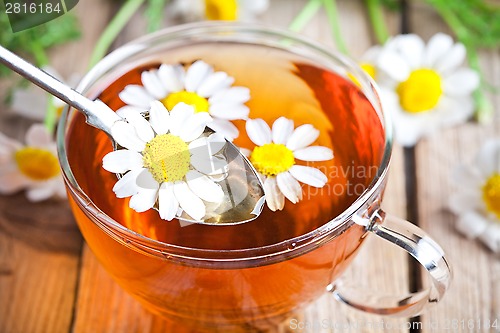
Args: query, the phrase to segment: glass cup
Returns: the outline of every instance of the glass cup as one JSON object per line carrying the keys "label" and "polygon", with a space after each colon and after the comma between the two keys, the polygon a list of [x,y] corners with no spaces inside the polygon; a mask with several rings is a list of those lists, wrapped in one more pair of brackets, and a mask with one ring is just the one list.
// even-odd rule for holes
{"label": "glass cup", "polygon": [[[119,48],[105,58],[87,74],[77,89],[91,98],[95,98],[111,83],[129,70],[155,61],[157,55],[173,49],[200,42],[246,43],[277,49],[297,55],[353,81],[375,109],[385,142],[376,174],[362,194],[339,215],[310,232],[272,245],[238,250],[215,250],[191,248],[160,242],[128,229],[107,215],[92,200],[92,195],[83,190],[74,174],[79,165],[70,165],[67,150],[76,148],[68,145],[72,125],[79,114],[74,110],[67,109],[62,115],[58,130],[58,151],[72,210],[83,235],[100,262],[117,282],[148,309],[154,313],[198,330],[254,331],[271,327],[288,316],[294,311],[328,292],[338,300],[360,310],[380,314],[411,316],[418,314],[427,304],[439,301],[447,290],[451,277],[451,271],[441,248],[419,228],[406,221],[388,216],[380,207],[391,155],[392,139],[390,122],[382,107],[375,83],[354,63],[342,56],[326,50],[320,45],[284,31],[232,23],[199,23],[165,30],[145,37]],[[367,234],[373,234],[400,247],[414,257],[429,273],[431,283],[428,289],[398,297],[375,295],[343,281],[341,275],[351,262]],[[101,167],[98,160],[93,169],[86,172],[95,172]]]}

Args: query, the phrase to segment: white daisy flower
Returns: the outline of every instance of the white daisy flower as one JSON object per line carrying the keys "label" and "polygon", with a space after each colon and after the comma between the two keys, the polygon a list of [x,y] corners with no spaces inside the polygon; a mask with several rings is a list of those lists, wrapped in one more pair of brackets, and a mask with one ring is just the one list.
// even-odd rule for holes
{"label": "white daisy flower", "polygon": [[452,37],[439,33],[432,37],[426,46],[419,36],[413,34],[397,36],[387,42],[378,56],[377,67],[393,80],[384,80],[379,82],[385,107],[393,116],[395,127],[395,139],[404,146],[414,146],[420,138],[435,132],[441,127],[452,126],[465,121],[474,113],[474,102],[471,94],[479,86],[479,75],[474,70],[467,68],[459,68],[466,56],[466,51],[464,45],[459,43],[453,44]]}
{"label": "white daisy flower", "polygon": [[500,253],[500,140],[494,140],[486,143],[478,153],[473,164],[469,166],[459,166],[453,174],[453,182],[461,185],[461,191],[456,192],[451,196],[449,205],[451,210],[459,217],[456,226],[459,231],[469,238],[478,238],[494,252]]}
{"label": "white daisy flower", "polygon": [[266,11],[269,6],[269,0],[173,0],[170,6],[170,10],[174,16],[179,16],[188,21],[200,20],[204,19],[213,20],[222,20],[231,21],[235,20],[248,21],[254,21],[256,17]]}
{"label": "white daisy flower", "polygon": [[[14,89],[12,93],[11,108],[14,114],[20,115],[20,116],[38,121],[43,121],[46,115],[49,102],[57,109],[58,117],[61,114],[63,109],[67,104],[34,85],[30,85],[27,87]],[[45,67],[42,69],[54,77],[72,87],[76,86],[79,80],[80,76],[76,74],[71,75],[68,80],[63,80],[61,75],[52,67]]]}
{"label": "white daisy flower", "polygon": [[273,211],[284,209],[285,197],[294,204],[302,200],[302,188],[299,182],[315,187],[322,188],[328,181],[326,174],[315,168],[296,164],[296,160],[309,162],[330,160],[334,157],[332,150],[322,146],[310,146],[318,137],[321,132],[308,123],[294,129],[294,121],[281,116],[273,124],[271,129],[263,119],[255,119],[246,121],[246,130],[250,139],[257,147],[248,153],[250,160],[262,179],[268,207]]}
{"label": "white daisy flower", "polygon": [[[196,113],[193,107],[181,102],[176,105],[170,112],[159,101],[152,101],[148,120],[134,110],[124,110],[123,116],[131,126],[123,122],[117,122],[111,128],[112,135],[118,144],[124,148],[109,153],[103,159],[103,168],[108,171],[123,175],[114,186],[113,190],[118,198],[131,197],[129,207],[138,212],[143,212],[156,207],[162,219],[170,220],[181,215],[183,211],[195,220],[201,220],[206,214],[206,203],[217,203],[223,199],[224,193],[220,185],[214,182],[210,176],[223,173],[227,163],[222,157],[215,154],[220,151],[225,143],[224,137],[216,133],[209,136],[204,136],[204,131],[211,118],[206,112]],[[215,153],[210,155],[205,148],[208,144]]]}
{"label": "white daisy flower", "polygon": [[135,110],[141,112],[148,110],[151,102],[156,100],[161,101],[170,112],[180,102],[193,106],[196,112],[208,113],[212,118],[209,127],[225,136],[229,140],[235,139],[240,133],[231,120],[248,119],[249,109],[244,103],[250,99],[249,89],[245,87],[233,86],[234,78],[221,71],[214,71],[213,67],[198,59],[185,70],[182,65],[173,65],[163,64],[157,69],[142,72],[141,79],[143,85],[128,85],[119,94],[120,99],[128,105],[117,111],[119,115],[125,110]]}
{"label": "white daisy flower", "polygon": [[7,195],[13,194],[22,190],[26,190],[27,198],[31,201],[36,202],[45,200],[53,197],[60,198],[66,198],[66,193],[64,183],[62,178],[58,161],[55,143],[46,129],[42,124],[33,124],[26,133],[25,139],[26,145],[11,139],[0,133],[0,194]]}

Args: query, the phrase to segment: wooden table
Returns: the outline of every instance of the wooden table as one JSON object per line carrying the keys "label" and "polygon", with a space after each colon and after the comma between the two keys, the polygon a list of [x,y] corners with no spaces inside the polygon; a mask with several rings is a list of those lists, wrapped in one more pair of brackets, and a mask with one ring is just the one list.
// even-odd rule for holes
{"label": "wooden table", "polygon": [[[66,203],[49,202],[28,206],[23,194],[9,197],[0,197],[0,332],[11,333],[103,332],[180,332],[184,331],[148,313],[116,285],[99,264],[82,239]],[[318,329],[313,332],[463,332],[484,331],[476,326],[470,330],[466,324],[471,320],[483,322],[500,318],[500,259],[491,254],[483,245],[466,239],[455,231],[454,224],[456,219],[446,208],[448,198],[454,189],[449,176],[450,170],[458,163],[467,162],[486,139],[495,137],[500,129],[499,112],[489,125],[468,124],[442,131],[430,139],[424,140],[412,151],[395,146],[389,185],[385,199],[386,209],[396,215],[413,219],[443,246],[454,269],[454,281],[445,299],[411,322],[408,318],[391,319],[360,313],[337,303],[331,295],[326,295],[292,318],[304,323],[331,320],[338,324],[361,323],[357,329]],[[403,293],[425,282],[417,265],[394,247],[376,239],[370,239],[348,273],[362,286],[370,286],[386,293]],[[92,46],[116,9],[112,1],[86,0],[77,5],[76,12],[83,20],[83,39],[59,48],[52,53],[52,63],[65,75],[77,70],[84,74]],[[357,0],[345,0],[338,3],[341,18],[342,32],[354,57],[359,56],[374,42],[364,6]],[[410,30],[427,39],[437,31],[449,32],[438,16],[420,2],[409,4],[406,21]],[[260,19],[267,24],[285,28],[305,3],[300,0],[273,0],[270,10]],[[325,12],[320,12],[302,33],[334,48]],[[496,86],[500,86],[500,54],[498,50],[480,54],[487,78]],[[138,13],[117,40],[116,47],[145,33],[145,21]],[[21,139],[20,129],[26,128],[26,123],[9,117],[4,107],[1,113],[0,130]],[[390,13],[387,17],[392,35],[400,32],[401,14]],[[273,331],[279,332],[312,331],[293,329],[288,320]],[[491,96],[496,108],[500,110],[500,96]],[[454,320],[459,323],[458,329],[448,325]]]}

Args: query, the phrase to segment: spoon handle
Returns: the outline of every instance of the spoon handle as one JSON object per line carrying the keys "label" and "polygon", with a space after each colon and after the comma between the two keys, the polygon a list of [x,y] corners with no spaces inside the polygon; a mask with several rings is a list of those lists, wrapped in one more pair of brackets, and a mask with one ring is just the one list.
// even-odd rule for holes
{"label": "spoon handle", "polygon": [[115,122],[122,119],[112,110],[103,103],[92,101],[61,82],[42,70],[36,67],[0,45],[0,62],[49,93],[84,113],[87,119],[87,123],[110,134],[110,126]]}

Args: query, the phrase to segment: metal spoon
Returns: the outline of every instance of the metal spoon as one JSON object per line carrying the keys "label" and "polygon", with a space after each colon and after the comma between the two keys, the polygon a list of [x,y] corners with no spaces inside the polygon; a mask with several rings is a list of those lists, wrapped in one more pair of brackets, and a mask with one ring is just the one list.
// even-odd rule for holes
{"label": "metal spoon", "polygon": [[[263,185],[256,171],[246,157],[242,155],[239,149],[226,139],[224,147],[219,152],[228,162],[226,172],[220,176],[219,182],[225,194],[224,200],[218,205],[208,204],[206,216],[201,220],[194,220],[184,212],[179,219],[189,223],[197,223],[215,225],[227,225],[238,224],[252,221],[260,215],[264,202],[264,194]],[[45,72],[38,68],[1,46],[0,47],[0,62],[49,93],[55,96],[81,112],[86,116],[86,122],[90,125],[107,133],[113,142],[114,150],[117,146],[111,134],[111,127],[119,122],[130,125],[102,102],[90,100]],[[206,146],[209,152],[211,147]]]}

